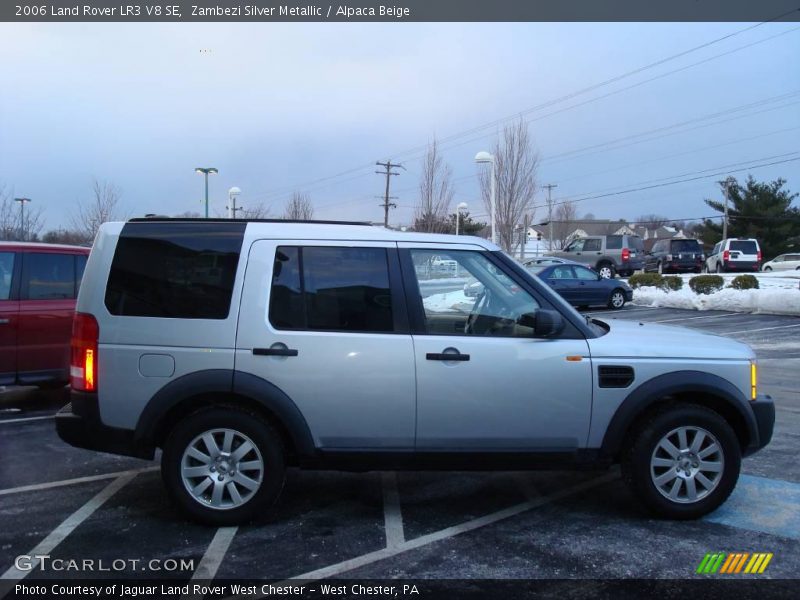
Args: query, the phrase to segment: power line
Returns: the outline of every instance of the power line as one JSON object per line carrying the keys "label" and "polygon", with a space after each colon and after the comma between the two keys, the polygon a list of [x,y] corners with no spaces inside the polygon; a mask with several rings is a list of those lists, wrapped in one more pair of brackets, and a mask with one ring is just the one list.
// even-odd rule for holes
{"label": "power line", "polygon": [[[749,26],[726,35],[619,75],[529,108],[504,118],[495,120],[446,137],[441,140],[442,144],[458,139],[500,124],[514,118],[552,106],[651,69],[757,28],[767,23],[776,21],[797,11],[795,9],[768,20]],[[304,188],[313,184],[331,180],[363,170],[371,165],[361,165],[332,175],[254,195],[256,197],[261,197],[278,195],[299,187]],[[637,83],[634,87],[648,82],[680,71],[770,40],[798,29],[794,28],[715,56],[646,81]],[[413,148],[393,155],[399,157],[420,152],[426,150],[427,145]],[[565,109],[567,110],[586,104],[585,102]],[[631,88],[624,88],[612,93],[619,93]],[[595,101],[607,96],[601,96],[589,101]],[[549,113],[547,116],[558,113]]]}

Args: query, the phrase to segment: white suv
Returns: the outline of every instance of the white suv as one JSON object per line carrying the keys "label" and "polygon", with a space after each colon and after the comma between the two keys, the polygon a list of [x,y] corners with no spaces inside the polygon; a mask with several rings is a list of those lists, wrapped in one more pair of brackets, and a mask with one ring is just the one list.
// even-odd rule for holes
{"label": "white suv", "polygon": [[707,258],[705,264],[705,271],[709,273],[715,272],[719,273],[733,271],[745,271],[750,272],[759,271],[762,259],[762,255],[757,239],[729,238],[717,243]]}
{"label": "white suv", "polygon": [[[402,233],[365,225],[224,220],[136,219],[102,225],[89,258],[77,303],[72,342],[71,403],[56,416],[58,435],[74,446],[153,459],[160,447],[163,478],[172,500],[194,519],[217,525],[240,523],[264,513],[279,495],[287,467],[342,469],[521,469],[577,467],[604,468],[619,462],[633,491],[654,513],[675,518],[695,518],[719,507],[736,485],[742,458],[769,443],[775,415],[772,400],[756,395],[756,357],[748,346],[729,339],[662,325],[585,318],[534,276],[491,243],[472,237]],[[452,262],[483,286],[475,298],[464,297],[459,278],[420,294],[419,268],[435,259]]]}

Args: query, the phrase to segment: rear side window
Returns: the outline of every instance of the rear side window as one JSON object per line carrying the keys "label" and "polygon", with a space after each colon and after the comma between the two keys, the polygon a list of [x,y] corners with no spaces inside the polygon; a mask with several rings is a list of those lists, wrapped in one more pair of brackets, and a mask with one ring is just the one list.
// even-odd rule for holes
{"label": "rear side window", "polygon": [[10,298],[12,278],[15,258],[15,253],[11,252],[2,252],[0,255],[0,300],[7,300]]}
{"label": "rear side window", "polygon": [[110,271],[105,298],[106,307],[112,315],[196,319],[226,319],[229,313],[234,282],[246,223],[163,223],[129,223],[124,226],[119,238]]}
{"label": "rear side window", "polygon": [[629,249],[633,249],[638,251],[642,251],[644,249],[644,245],[643,241],[640,237],[636,236],[628,236],[627,243]]}
{"label": "rear side window", "polygon": [[394,331],[387,253],[385,248],[309,247],[279,247],[276,252],[269,312],[270,323],[278,329],[304,329],[322,331],[344,331],[373,333]]}
{"label": "rear side window", "polygon": [[622,235],[609,235],[606,239],[606,248],[610,250],[613,249],[622,249]]}
{"label": "rear side window", "polygon": [[44,300],[71,299],[75,297],[75,264],[74,255],[70,254],[44,253],[27,253],[23,263],[24,273],[23,280],[27,287],[27,291],[23,293],[23,298],[30,300]]}
{"label": "rear side window", "polygon": [[731,240],[729,246],[729,250],[734,251],[738,251],[744,254],[754,255],[758,253],[757,245],[755,241]]}

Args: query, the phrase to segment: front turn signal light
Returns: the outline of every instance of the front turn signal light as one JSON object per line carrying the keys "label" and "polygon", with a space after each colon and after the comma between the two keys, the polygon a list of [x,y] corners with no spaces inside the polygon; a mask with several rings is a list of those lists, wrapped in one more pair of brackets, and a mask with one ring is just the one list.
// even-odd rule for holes
{"label": "front turn signal light", "polygon": [[757,364],[755,361],[751,361],[750,371],[751,387],[751,400],[755,401],[757,397]]}

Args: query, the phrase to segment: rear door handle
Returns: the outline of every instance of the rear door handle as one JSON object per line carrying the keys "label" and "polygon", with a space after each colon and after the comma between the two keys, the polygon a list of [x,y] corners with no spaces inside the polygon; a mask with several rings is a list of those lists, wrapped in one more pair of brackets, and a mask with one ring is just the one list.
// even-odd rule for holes
{"label": "rear door handle", "polygon": [[298,349],[282,348],[253,348],[252,353],[259,356],[278,356],[291,357],[298,356]]}
{"label": "rear door handle", "polygon": [[452,353],[426,353],[426,360],[449,361],[470,361],[470,354]]}

